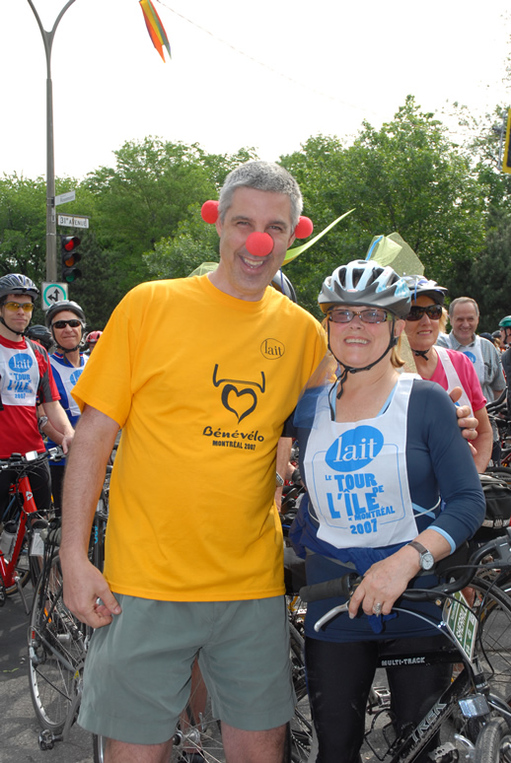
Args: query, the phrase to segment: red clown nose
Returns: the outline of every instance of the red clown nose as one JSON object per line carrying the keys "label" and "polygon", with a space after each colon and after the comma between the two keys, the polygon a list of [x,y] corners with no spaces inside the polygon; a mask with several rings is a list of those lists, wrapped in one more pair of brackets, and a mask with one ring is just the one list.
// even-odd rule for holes
{"label": "red clown nose", "polygon": [[201,216],[204,221],[208,223],[213,224],[217,222],[218,216],[218,208],[219,202],[214,200],[208,200],[202,205],[201,212]]}
{"label": "red clown nose", "polygon": [[263,257],[267,255],[272,251],[274,244],[272,237],[268,234],[263,232],[253,232],[246,238],[246,247],[249,253],[255,256]]}

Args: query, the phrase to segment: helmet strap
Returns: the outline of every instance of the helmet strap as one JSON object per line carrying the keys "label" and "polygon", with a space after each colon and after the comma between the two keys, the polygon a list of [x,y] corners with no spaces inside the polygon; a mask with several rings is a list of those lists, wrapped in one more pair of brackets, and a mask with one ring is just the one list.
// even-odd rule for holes
{"label": "helmet strap", "polygon": [[368,365],[360,368],[348,366],[337,358],[330,345],[330,327],[328,321],[328,348],[342,369],[344,369],[338,376],[333,385],[331,391],[335,388],[336,385],[340,385],[336,396],[338,401],[341,397],[343,392],[343,388],[349,373],[354,374],[363,371],[367,371],[371,369],[380,362],[397,343],[397,339],[394,334],[395,319],[392,319],[391,330],[388,347],[375,361]]}
{"label": "helmet strap", "polygon": [[22,336],[24,335],[24,331],[17,331],[8,326],[5,321],[3,317],[4,316],[0,316],[0,323],[2,323],[9,331],[18,336]]}

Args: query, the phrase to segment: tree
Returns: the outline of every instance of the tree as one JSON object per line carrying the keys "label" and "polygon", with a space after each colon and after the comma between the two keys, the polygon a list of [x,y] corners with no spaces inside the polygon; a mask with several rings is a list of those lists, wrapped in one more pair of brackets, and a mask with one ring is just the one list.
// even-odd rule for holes
{"label": "tree", "polygon": [[413,96],[408,96],[404,106],[399,109],[393,120],[377,130],[364,120],[362,130],[349,147],[337,138],[319,136],[308,141],[301,152],[282,158],[282,162],[301,182],[306,211],[320,227],[354,206],[355,212],[305,254],[296,268],[298,292],[302,286],[307,307],[313,310],[322,279],[337,266],[357,257],[364,258],[373,236],[398,231],[416,252],[425,266],[427,275],[449,286],[458,264],[463,262],[468,252],[477,252],[483,246],[485,229],[485,209],[477,178],[471,170],[469,161],[447,137],[445,127],[429,113],[422,113]]}

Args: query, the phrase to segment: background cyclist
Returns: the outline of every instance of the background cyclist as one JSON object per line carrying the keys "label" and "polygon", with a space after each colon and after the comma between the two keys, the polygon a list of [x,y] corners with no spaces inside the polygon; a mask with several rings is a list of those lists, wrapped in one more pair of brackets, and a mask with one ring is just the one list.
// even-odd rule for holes
{"label": "background cyclist", "polygon": [[[54,304],[47,310],[45,318],[47,326],[51,333],[55,348],[50,357],[53,375],[60,395],[60,401],[73,428],[75,427],[80,415],[79,407],[72,397],[71,392],[88,360],[88,356],[83,353],[84,343],[83,338],[86,325],[85,315],[81,307],[74,301],[63,300]],[[50,464],[53,497],[55,506],[60,508],[62,504],[62,487],[65,464],[65,459]],[[42,428],[48,439],[47,447],[51,448],[56,444],[61,444],[60,434],[52,427],[51,422],[47,422]]]}
{"label": "background cyclist", "polygon": [[[39,399],[45,406],[46,414],[54,427],[61,435],[61,443],[65,453],[75,434],[59,402],[59,394],[53,377],[47,352],[41,345],[25,338],[24,333],[30,321],[35,299],[39,292],[34,283],[27,277],[21,274],[9,274],[0,278],[0,458],[7,459],[14,453],[26,453],[30,451],[45,452],[44,444],[39,430],[36,406]],[[40,510],[48,509],[51,501],[50,477],[48,463],[45,461],[35,466],[30,478],[36,504]],[[7,470],[0,473],[0,513],[5,506],[8,498],[8,489],[14,475]]]}
{"label": "background cyclist", "polygon": [[89,354],[93,351],[103,332],[99,330],[95,330],[88,333],[85,339],[85,343],[86,343]]}
{"label": "background cyclist", "polygon": [[[308,583],[322,582],[355,571],[364,577],[352,598],[348,614],[339,614],[317,633],[313,624],[340,599],[309,603],[305,622],[308,687],[319,744],[318,763],[357,763],[364,732],[365,709],[380,650],[438,649],[443,641],[434,628],[406,613],[388,617],[395,601],[409,584],[427,586],[437,581],[431,570],[433,562],[449,555],[481,525],[486,506],[473,458],[457,426],[455,410],[446,392],[440,386],[397,371],[403,364],[395,347],[411,308],[408,286],[390,267],[384,268],[371,261],[358,260],[336,269],[324,282],[319,298],[328,331],[330,355],[312,378],[297,407],[294,418],[299,440],[301,473],[308,490],[292,529],[292,538],[305,558]],[[420,680],[413,666],[388,669],[388,675],[397,728],[419,721],[450,680],[450,666],[420,667]],[[419,611],[435,611],[434,604],[413,603]],[[440,492],[446,504],[440,513]]]}
{"label": "background cyclist", "polygon": [[459,403],[468,406],[478,422],[476,439],[472,443],[474,447],[473,455],[478,473],[484,473],[490,459],[493,445],[493,434],[486,407],[486,401],[473,365],[464,353],[441,347],[435,347],[439,333],[445,329],[445,320],[442,313],[442,308],[447,290],[436,283],[421,276],[406,276],[404,279],[409,286],[411,298],[411,307],[406,319],[405,331],[414,356],[417,371],[421,377],[438,383],[450,393],[457,386],[463,391]]}

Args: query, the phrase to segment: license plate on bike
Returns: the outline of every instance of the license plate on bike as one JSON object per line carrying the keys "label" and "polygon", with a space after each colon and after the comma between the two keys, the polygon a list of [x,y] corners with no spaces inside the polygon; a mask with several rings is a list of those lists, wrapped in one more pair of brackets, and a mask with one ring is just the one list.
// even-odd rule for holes
{"label": "license plate on bike", "polygon": [[472,661],[476,642],[478,621],[477,618],[471,610],[467,600],[461,591],[454,593],[452,598],[447,599],[443,608],[443,619],[447,628],[456,641],[460,648],[470,661]]}

